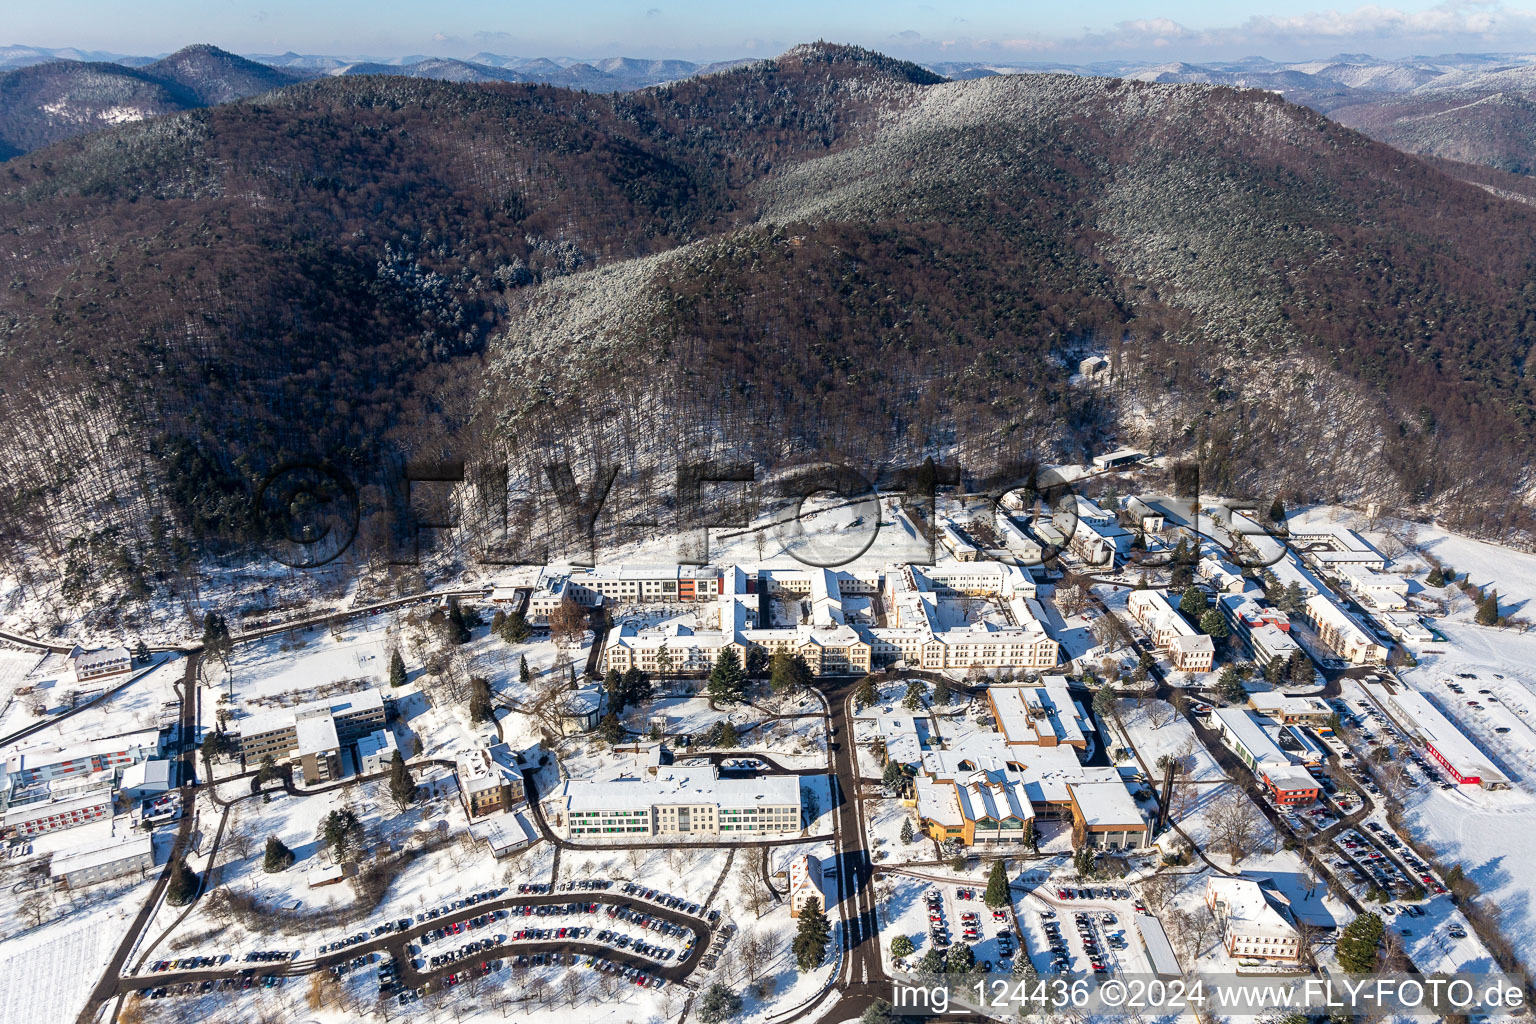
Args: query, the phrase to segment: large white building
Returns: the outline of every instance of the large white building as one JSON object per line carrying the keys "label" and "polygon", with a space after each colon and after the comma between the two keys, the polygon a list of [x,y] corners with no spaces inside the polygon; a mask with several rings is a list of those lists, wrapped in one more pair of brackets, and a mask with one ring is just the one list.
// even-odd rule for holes
{"label": "large white building", "polygon": [[49,865],[50,875],[55,884],[72,888],[120,877],[137,874],[142,878],[154,867],[155,861],[152,835],[146,832],[137,832],[125,838],[115,840],[105,845],[94,845],[73,850],[53,857]]}
{"label": "large white building", "polygon": [[1323,641],[1346,661],[1356,665],[1384,665],[1388,654],[1387,647],[1373,638],[1364,626],[1327,594],[1320,593],[1308,598],[1303,607],[1305,616]]}
{"label": "large white building", "polygon": [[1234,958],[1296,962],[1301,959],[1301,938],[1288,899],[1271,886],[1253,878],[1210,875],[1207,880],[1206,903],[1217,919],[1226,953]]}
{"label": "large white building", "polygon": [[1206,672],[1212,670],[1214,659],[1214,643],[1211,638],[1193,628],[1163,592],[1154,590],[1136,590],[1131,592],[1127,606],[1132,616],[1151,636],[1155,647],[1168,654],[1175,669],[1188,672]]}
{"label": "large white building", "polygon": [[[925,669],[1053,668],[1059,659],[1059,644],[1045,632],[1032,578],[1020,568],[991,562],[969,562],[922,568],[891,564],[880,574],[815,569],[750,572],[735,566],[722,571],[712,611],[702,608],[694,624],[646,628],[624,622],[610,632],[602,657],[603,670],[636,667],[650,673],[704,673],[728,647],[743,661],[755,647],[770,656],[780,651],[801,656],[816,675],[859,674],[899,662]],[[769,595],[792,598],[810,609],[804,620],[786,627],[760,622],[760,599]],[[953,605],[968,599],[995,600],[1007,609],[1011,622],[971,621],[957,625]],[[845,612],[846,599],[879,593],[886,611],[886,624],[879,627]]]}
{"label": "large white building", "polygon": [[1432,758],[1445,769],[1458,784],[1479,786],[1485,789],[1507,789],[1510,781],[1494,764],[1491,758],[1467,737],[1420,692],[1399,684],[1391,688],[1377,683],[1360,682],[1361,689],[1414,740],[1423,745]]}
{"label": "large white building", "polygon": [[599,779],[568,780],[563,787],[562,803],[565,833],[568,837],[627,838],[662,835],[716,835],[727,839],[796,834],[801,830],[801,794],[798,776],[772,775],[749,778],[723,778],[714,766],[694,767],[658,765],[640,773],[621,773]]}

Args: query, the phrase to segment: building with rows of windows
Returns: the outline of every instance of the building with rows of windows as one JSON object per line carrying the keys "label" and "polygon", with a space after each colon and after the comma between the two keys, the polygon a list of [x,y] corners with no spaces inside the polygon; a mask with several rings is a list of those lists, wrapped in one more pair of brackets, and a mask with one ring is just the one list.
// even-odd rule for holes
{"label": "building with rows of windows", "polygon": [[786,775],[751,778],[722,778],[714,766],[690,767],[655,765],[639,773],[621,773],[603,778],[566,781],[562,792],[563,830],[568,837],[622,838],[665,835],[712,835],[727,839],[796,834],[803,827],[799,777]]}

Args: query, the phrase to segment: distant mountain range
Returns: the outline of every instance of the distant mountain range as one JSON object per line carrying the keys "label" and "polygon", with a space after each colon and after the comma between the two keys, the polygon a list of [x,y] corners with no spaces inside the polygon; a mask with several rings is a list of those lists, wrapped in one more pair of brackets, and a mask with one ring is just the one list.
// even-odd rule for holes
{"label": "distant mountain range", "polygon": [[[0,160],[95,128],[243,98],[306,79],[334,76],[394,75],[464,83],[536,83],[602,93],[626,92],[753,63],[749,58],[712,63],[615,57],[596,59],[521,57],[482,52],[464,59],[419,55],[391,59],[294,53],[237,55],[202,44],[159,58],[65,48],[0,46]],[[1446,54],[1385,61],[1366,54],[1340,54],[1324,59],[1285,63],[1258,57],[1204,63],[1128,61],[1067,64],[1040,62],[934,62],[926,69],[953,80],[1040,73],[1122,78],[1153,83],[1194,83],[1269,90],[1406,151],[1528,174],[1536,165],[1536,54]]]}

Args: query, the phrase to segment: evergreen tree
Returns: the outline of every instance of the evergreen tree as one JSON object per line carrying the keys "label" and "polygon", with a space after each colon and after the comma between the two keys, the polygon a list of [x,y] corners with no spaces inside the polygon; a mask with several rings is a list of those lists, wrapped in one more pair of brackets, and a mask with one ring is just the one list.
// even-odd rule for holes
{"label": "evergreen tree", "polygon": [[915,947],[909,936],[902,934],[895,937],[891,943],[891,952],[894,957],[904,958],[910,956],[915,952]]}
{"label": "evergreen tree", "polygon": [[1180,611],[1192,619],[1197,619],[1206,611],[1208,604],[1204,592],[1197,587],[1191,586],[1183,591],[1179,606]]}
{"label": "evergreen tree", "polygon": [[906,781],[906,774],[901,765],[896,760],[891,760],[886,763],[882,776],[882,785],[894,795],[900,792]]}
{"label": "evergreen tree", "polygon": [[610,709],[616,713],[622,713],[626,705],[626,693],[624,685],[623,675],[617,668],[610,668],[604,676],[604,688],[606,692]]}
{"label": "evergreen tree", "polygon": [[1230,705],[1243,704],[1248,698],[1247,692],[1243,685],[1241,676],[1233,666],[1229,665],[1222,669],[1217,681],[1217,693],[1221,700]]}
{"label": "evergreen tree", "polygon": [[739,702],[742,698],[745,690],[745,679],[736,650],[732,647],[724,647],[716,659],[708,680],[707,694],[714,701],[727,704]]}
{"label": "evergreen tree", "polygon": [[140,663],[147,663],[151,658],[151,653],[146,642],[141,638],[138,642],[135,648],[134,655],[135,660]]}
{"label": "evergreen tree", "polygon": [[740,745],[740,736],[735,725],[726,720],[720,720],[711,732],[712,744],[721,749],[737,749]]}
{"label": "evergreen tree", "polygon": [[909,711],[919,711],[923,709],[927,688],[925,683],[919,679],[914,679],[909,682],[902,706]]}
{"label": "evergreen tree", "polygon": [[1287,675],[1292,686],[1311,686],[1315,681],[1315,671],[1312,663],[1307,655],[1303,651],[1297,650],[1290,656],[1287,667]]}
{"label": "evergreen tree", "polygon": [[649,676],[643,671],[637,667],[632,666],[624,672],[622,679],[622,685],[626,706],[635,706],[650,700],[652,696],[652,686]]}
{"label": "evergreen tree", "polygon": [[507,616],[505,611],[498,609],[493,615],[491,620],[490,627],[492,632],[499,636],[502,632],[504,628]]}
{"label": "evergreen tree", "polygon": [[746,675],[750,678],[758,678],[762,676],[768,666],[768,655],[765,649],[754,644],[747,651],[745,665]]}
{"label": "evergreen tree", "polygon": [[953,692],[945,680],[942,678],[935,683],[932,695],[932,703],[937,706],[947,706],[953,698]]}
{"label": "evergreen tree", "polygon": [[1279,524],[1284,524],[1286,517],[1286,513],[1284,505],[1280,497],[1276,496],[1269,510],[1269,517],[1272,522]]}
{"label": "evergreen tree", "polygon": [[599,738],[611,745],[619,743],[624,735],[624,730],[617,715],[611,712],[600,720],[597,730],[597,734]]}
{"label": "evergreen tree", "polygon": [[1007,874],[1003,861],[999,860],[994,862],[984,894],[983,899],[987,906],[996,909],[1003,907],[1011,902]]}
{"label": "evergreen tree", "polygon": [[224,735],[218,730],[214,730],[206,735],[200,747],[200,754],[204,764],[205,773],[211,781],[213,775],[212,766],[214,760],[223,752],[224,744]]}
{"label": "evergreen tree", "polygon": [[330,811],[322,820],[317,832],[317,839],[330,850],[334,861],[339,862],[360,846],[363,838],[363,828],[354,811],[349,808],[341,808]]}
{"label": "evergreen tree", "polygon": [[228,667],[232,646],[231,635],[226,621],[222,615],[209,611],[205,616],[202,642],[204,651],[208,656],[216,659]]}
{"label": "evergreen tree", "polygon": [[877,696],[872,677],[865,676],[854,691],[853,698],[855,705],[860,709],[872,706],[876,702]]}
{"label": "evergreen tree", "polygon": [[699,1003],[698,1018],[701,1024],[722,1024],[739,1016],[742,1009],[742,998],[719,982],[715,982],[706,990]]}
{"label": "evergreen tree", "polygon": [[1428,586],[1438,588],[1446,585],[1446,581],[1440,568],[1437,566],[1431,569],[1426,581]]}
{"label": "evergreen tree", "polygon": [[672,654],[664,641],[657,649],[655,658],[658,675],[663,678],[672,672]]}
{"label": "evergreen tree", "polygon": [[189,868],[184,858],[177,857],[172,863],[170,876],[166,891],[166,901],[173,906],[184,906],[196,896],[199,884],[198,875]]}
{"label": "evergreen tree", "polygon": [[797,965],[802,972],[812,971],[823,962],[830,937],[829,921],[817,901],[808,901],[801,912],[796,935],[792,945]]}
{"label": "evergreen tree", "polygon": [[1030,817],[1025,821],[1022,841],[1038,853],[1038,846],[1039,838],[1034,818]]}
{"label": "evergreen tree", "polygon": [[770,685],[775,693],[784,694],[794,693],[809,685],[814,677],[808,664],[800,654],[780,651],[775,653],[770,663]]}
{"label": "evergreen tree", "polygon": [[527,641],[532,634],[532,630],[522,613],[515,611],[507,615],[498,631],[498,635],[508,644],[519,644]]}
{"label": "evergreen tree", "polygon": [[1384,927],[1380,917],[1374,913],[1367,912],[1356,917],[1344,929],[1337,942],[1336,954],[1339,965],[1345,972],[1360,974],[1370,973],[1376,969],[1379,945],[1384,935]]}
{"label": "evergreen tree", "polygon": [[415,800],[415,784],[400,752],[397,748],[392,755],[390,768],[389,789],[390,795],[398,810],[402,812]]}
{"label": "evergreen tree", "polygon": [[1229,634],[1229,629],[1224,618],[1218,610],[1211,608],[1199,617],[1198,627],[1201,631],[1216,641],[1224,640]]}
{"label": "evergreen tree", "polygon": [[398,648],[392,651],[389,668],[389,682],[392,687],[399,687],[405,685],[408,679],[407,670],[401,653]]}
{"label": "evergreen tree", "polygon": [[974,950],[970,945],[964,942],[959,942],[950,947],[946,960],[946,969],[949,974],[965,974],[972,970],[976,964]]}
{"label": "evergreen tree", "polygon": [[1475,620],[1477,624],[1488,626],[1497,625],[1499,618],[1497,591],[1490,589],[1478,604]]}
{"label": "evergreen tree", "polygon": [[532,674],[527,661],[526,655],[520,657],[519,675],[520,683],[526,687],[531,683],[532,678]]}
{"label": "evergreen tree", "polygon": [[908,844],[912,843],[915,839],[915,831],[910,818],[904,818],[900,834],[900,838],[903,843]]}
{"label": "evergreen tree", "polygon": [[925,975],[936,977],[945,973],[947,965],[943,951],[935,947],[930,946],[919,963],[918,968],[919,972]]}
{"label": "evergreen tree", "polygon": [[1286,585],[1283,603],[1279,606],[1289,614],[1295,614],[1299,612],[1307,600],[1298,581],[1293,580]]}
{"label": "evergreen tree", "polygon": [[494,721],[495,716],[490,685],[488,680],[480,677],[475,677],[470,680],[470,689],[468,707],[471,722],[477,724],[485,722]]}
{"label": "evergreen tree", "polygon": [[1095,690],[1092,700],[1092,710],[1103,718],[1108,719],[1115,707],[1116,693],[1113,687],[1108,683],[1104,683]]}
{"label": "evergreen tree", "polygon": [[[893,1024],[895,1019],[892,1012],[891,1004],[884,999],[876,998],[865,1010],[860,1016],[859,1020],[860,1024]],[[893,951],[896,946],[893,942]]]}
{"label": "evergreen tree", "polygon": [[273,835],[268,837],[266,842],[263,863],[263,870],[267,873],[275,873],[291,867],[295,860],[295,855],[277,836]]}
{"label": "evergreen tree", "polygon": [[470,630],[464,614],[458,601],[450,601],[448,612],[448,621],[451,633],[456,643],[461,645],[467,643],[471,638]]}

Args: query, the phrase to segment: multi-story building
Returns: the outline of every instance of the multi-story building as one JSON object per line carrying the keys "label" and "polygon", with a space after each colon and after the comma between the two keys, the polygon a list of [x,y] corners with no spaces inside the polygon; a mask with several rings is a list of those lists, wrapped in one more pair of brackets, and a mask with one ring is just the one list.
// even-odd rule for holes
{"label": "multi-story building", "polygon": [[395,754],[399,748],[392,731],[384,727],[357,738],[358,772],[364,775],[373,775],[388,770]]}
{"label": "multi-story building", "polygon": [[126,838],[116,840],[105,846],[93,845],[54,856],[49,865],[50,877],[56,885],[74,889],[90,884],[136,874],[143,878],[155,866],[153,835],[146,832],[138,832]]}
{"label": "multi-story building", "polygon": [[1206,672],[1212,670],[1214,659],[1214,643],[1211,638],[1194,629],[1163,592],[1154,590],[1136,590],[1131,592],[1127,606],[1134,619],[1151,635],[1154,646],[1167,654],[1176,669],[1187,672]]}
{"label": "multi-story building", "polygon": [[1134,538],[1131,532],[1119,526],[1117,514],[1103,509],[1087,498],[1076,496],[1074,509],[1058,511],[1053,518],[1056,526],[1068,535],[1068,545],[1071,551],[1084,561],[1093,565],[1107,564],[1111,566],[1130,552]]}
{"label": "multi-story building", "polygon": [[480,748],[458,759],[456,765],[461,801],[470,820],[506,811],[524,802],[526,796],[524,779],[516,757],[508,744],[501,742],[487,747]]}
{"label": "multi-story building", "polygon": [[639,774],[620,774],[601,779],[571,780],[565,783],[563,793],[565,828],[568,837],[708,834],[729,838],[748,838],[761,835],[798,833],[801,828],[801,792],[797,776],[766,776],[747,779],[721,778],[717,768],[659,765]]}
{"label": "multi-story building", "polygon": [[1352,665],[1384,665],[1388,654],[1387,647],[1375,640],[1367,630],[1348,612],[1337,604],[1330,595],[1319,593],[1308,599],[1303,606],[1305,619],[1313,626],[1321,640]]}
{"label": "multi-story building", "polygon": [[119,770],[157,756],[160,752],[161,736],[159,730],[144,730],[106,739],[96,740],[70,747],[39,747],[12,754],[6,760],[6,775],[13,787],[21,787],[62,778]]}
{"label": "multi-story building", "polygon": [[1216,917],[1227,954],[1235,958],[1296,962],[1302,958],[1301,936],[1287,898],[1271,886],[1252,878],[1211,875],[1207,878],[1206,903]]}
{"label": "multi-story building", "polygon": [[109,785],[86,792],[55,800],[44,800],[11,807],[0,824],[0,831],[27,838],[107,819],[112,816],[113,794]]}
{"label": "multi-story building", "polygon": [[1267,731],[1258,717],[1245,708],[1225,708],[1214,711],[1213,719],[1224,742],[1247,766],[1258,781],[1268,789],[1277,803],[1288,806],[1310,804],[1318,798],[1321,788],[1317,780],[1282,749],[1277,739]]}
{"label": "multi-story building", "polygon": [[334,719],[329,709],[317,708],[295,716],[295,782],[311,785],[336,779],[341,776],[341,744]]}
{"label": "multi-story building", "polygon": [[98,682],[106,678],[129,673],[132,668],[132,656],[126,647],[119,646],[87,651],[77,646],[72,649],[67,658],[76,683]]}
{"label": "multi-story building", "polygon": [[338,744],[354,743],[361,737],[382,728],[386,722],[385,696],[378,690],[370,688],[341,696],[315,701],[293,708],[268,711],[249,716],[238,723],[241,754],[248,766],[270,756],[275,762],[298,757],[300,744],[297,723],[314,712],[328,713],[332,719]]}
{"label": "multi-story building", "polygon": [[1284,612],[1259,604],[1256,600],[1240,594],[1220,596],[1217,606],[1232,633],[1247,647],[1255,661],[1263,667],[1277,660],[1285,662],[1302,649],[1292,636],[1289,618]]}
{"label": "multi-story building", "polygon": [[1084,713],[1071,696],[1065,676],[1047,676],[1036,686],[992,686],[987,689],[987,699],[998,728],[1008,745],[1048,746],[1067,745],[1083,751],[1087,745]]}
{"label": "multi-story building", "polygon": [[800,854],[791,861],[788,869],[790,917],[799,917],[806,908],[813,905],[824,911],[827,906],[823,868],[820,858],[811,854]]}

